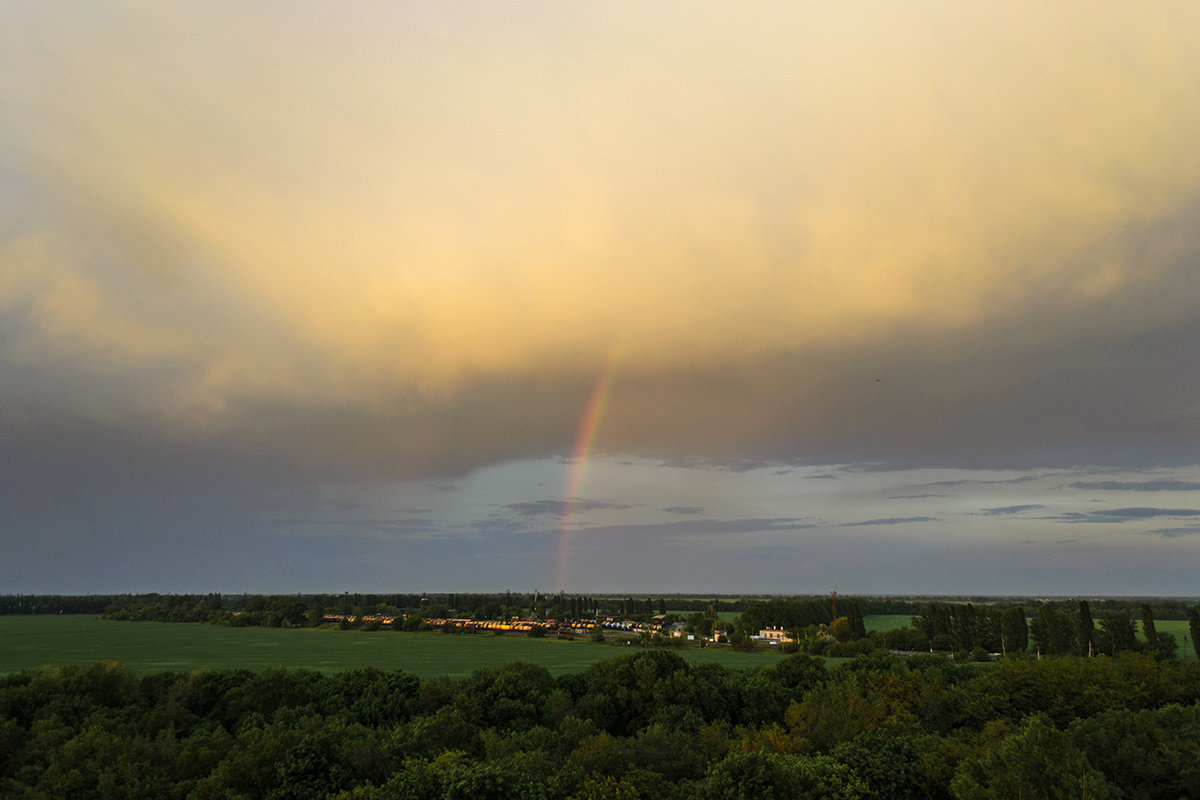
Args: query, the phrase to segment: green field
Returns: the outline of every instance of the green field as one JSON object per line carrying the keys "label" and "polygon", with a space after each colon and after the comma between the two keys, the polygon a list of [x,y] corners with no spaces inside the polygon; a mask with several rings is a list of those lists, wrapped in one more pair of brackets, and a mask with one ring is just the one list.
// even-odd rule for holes
{"label": "green field", "polygon": [[[1189,660],[1197,658],[1191,641],[1189,629],[1189,624],[1187,620],[1155,620],[1155,629],[1159,634],[1170,633],[1174,635],[1178,646],[1175,657],[1180,660]],[[1139,619],[1138,624],[1139,631],[1138,636],[1141,640],[1141,624]]]}
{"label": "green field", "polygon": [[911,615],[863,615],[864,626],[868,632],[877,630],[881,631],[885,631],[909,626],[911,621]]}
{"label": "green field", "polygon": [[[0,676],[40,666],[117,661],[137,673],[207,669],[287,667],[333,672],[370,666],[386,670],[401,669],[422,677],[463,677],[482,667],[497,667],[509,662],[524,661],[541,665],[556,675],[583,670],[591,664],[629,652],[633,647],[601,645],[581,640],[569,641],[486,634],[469,635],[264,628],[235,628],[185,623],[117,622],[90,616],[0,616]],[[735,669],[770,664],[775,656],[768,653],[738,653],[725,648],[685,648],[677,651],[691,663],[714,661]]]}

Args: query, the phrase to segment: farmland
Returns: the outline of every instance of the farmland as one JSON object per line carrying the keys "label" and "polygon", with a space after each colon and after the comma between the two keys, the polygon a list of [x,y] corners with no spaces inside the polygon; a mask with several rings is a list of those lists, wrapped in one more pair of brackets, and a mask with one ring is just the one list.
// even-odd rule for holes
{"label": "farmland", "polygon": [[885,631],[896,628],[908,626],[911,620],[911,615],[897,614],[882,614],[878,615],[864,615],[864,625],[868,631]]}
{"label": "farmland", "polygon": [[[982,797],[983,789],[1009,780],[1017,767],[995,754],[1012,751],[1021,771],[1062,797],[1082,785],[1097,787],[1088,797],[1196,797],[1200,684],[1197,661],[1156,661],[1130,647],[1114,656],[1014,657],[973,664],[923,654],[905,661],[875,650],[855,660],[711,648],[670,650],[506,634],[248,626],[104,620],[88,614],[0,616],[0,796],[101,797],[113,786],[135,785],[137,797],[286,797],[425,798],[498,797],[533,800],[620,796],[670,799],[745,797],[740,777],[752,769],[766,787],[787,786],[789,796],[806,796],[803,781],[820,779],[822,797]],[[907,621],[901,614],[862,619],[875,632]],[[1157,628],[1182,639],[1187,622],[1163,619]]]}
{"label": "farmland", "polygon": [[[368,666],[386,670],[400,669],[422,677],[463,677],[482,667],[497,667],[515,660],[536,663],[557,675],[581,670],[624,651],[620,646],[603,646],[580,640],[535,639],[512,635],[372,632],[258,627],[235,628],[194,623],[112,622],[89,615],[0,615],[0,675],[49,664],[60,665],[115,661],[138,673],[208,669],[285,667],[315,670],[328,673]],[[692,664],[712,661],[734,668],[759,666],[771,662],[772,654],[734,652],[728,649],[686,647],[678,652]],[[1181,661],[1195,658],[1194,650],[1185,644],[1188,628],[1184,620],[1161,620],[1156,624],[1160,633],[1173,633],[1179,645],[1176,655]],[[870,631],[883,631],[909,624],[907,615],[869,615],[863,620]]]}
{"label": "farmland", "polygon": [[[582,642],[512,636],[346,631],[322,629],[236,628],[191,623],[113,622],[86,615],[31,615],[27,616],[0,616],[0,675],[49,664],[62,665],[114,660],[139,673],[209,669],[286,667],[317,670],[328,673],[369,666],[387,670],[400,669],[422,677],[463,677],[482,667],[498,667],[509,662],[524,661],[541,665],[554,674],[579,671],[594,663],[619,655],[627,648]],[[686,649],[679,651],[690,663],[713,661],[735,668],[768,664],[771,655],[733,652],[727,649]]]}

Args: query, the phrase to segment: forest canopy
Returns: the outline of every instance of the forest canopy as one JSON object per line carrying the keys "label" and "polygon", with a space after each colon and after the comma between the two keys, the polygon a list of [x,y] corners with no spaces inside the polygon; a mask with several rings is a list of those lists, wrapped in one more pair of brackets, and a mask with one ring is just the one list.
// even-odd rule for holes
{"label": "forest canopy", "polygon": [[959,664],[940,656],[863,655],[834,667],[806,654],[777,657],[750,671],[689,664],[670,651],[643,649],[558,678],[536,665],[515,663],[455,681],[364,669],[328,675],[303,670],[215,671],[137,676],[117,664],[38,669],[0,678],[0,794],[6,797],[255,798],[583,800],[587,798],[961,798],[1044,796],[1171,798],[1200,795],[1200,662],[1162,662],[1134,652],[1110,657],[1012,658],[991,665]]}

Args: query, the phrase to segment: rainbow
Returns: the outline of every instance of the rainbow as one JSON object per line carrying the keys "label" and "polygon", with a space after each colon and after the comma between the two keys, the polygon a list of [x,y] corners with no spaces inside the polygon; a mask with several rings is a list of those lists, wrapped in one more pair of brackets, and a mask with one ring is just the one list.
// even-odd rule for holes
{"label": "rainbow", "polygon": [[556,545],[554,584],[558,591],[566,590],[570,577],[571,529],[576,505],[580,499],[590,456],[608,399],[613,371],[613,357],[610,353],[598,373],[591,393],[577,429],[565,490],[564,502]]}

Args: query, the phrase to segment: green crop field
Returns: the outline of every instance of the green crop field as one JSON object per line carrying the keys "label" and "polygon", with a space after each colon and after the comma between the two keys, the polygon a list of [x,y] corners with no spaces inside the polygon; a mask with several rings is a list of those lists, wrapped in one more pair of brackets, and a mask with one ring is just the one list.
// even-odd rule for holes
{"label": "green crop field", "polygon": [[[1182,660],[1196,659],[1196,654],[1191,641],[1189,629],[1189,624],[1187,620],[1155,620],[1155,629],[1159,634],[1168,633],[1174,635],[1177,645],[1176,658]],[[1137,625],[1139,629],[1138,635],[1141,640],[1141,624],[1139,619]]]}
{"label": "green crop field", "polygon": [[[482,667],[497,667],[516,660],[536,663],[557,674],[580,671],[592,664],[634,650],[629,646],[601,645],[582,640],[571,641],[485,634],[467,635],[266,628],[232,628],[199,624],[107,621],[91,616],[0,616],[0,676],[40,666],[117,661],[137,673],[207,669],[287,667],[333,672],[370,666],[386,670],[401,669],[422,677],[463,677]],[[725,648],[685,648],[677,651],[691,663],[714,661],[735,669],[770,664],[776,656],[768,653],[738,653]]]}
{"label": "green crop field", "polygon": [[911,615],[863,615],[864,626],[868,632],[877,630],[885,631],[909,626],[911,621]]}

